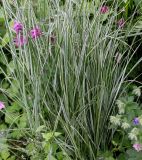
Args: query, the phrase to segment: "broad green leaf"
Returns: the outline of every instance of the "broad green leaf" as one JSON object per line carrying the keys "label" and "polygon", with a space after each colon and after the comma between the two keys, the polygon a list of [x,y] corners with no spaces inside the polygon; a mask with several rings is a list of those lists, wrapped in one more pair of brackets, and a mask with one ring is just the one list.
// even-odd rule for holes
{"label": "broad green leaf", "polygon": [[6,144],[7,141],[5,135],[4,137],[0,137],[0,150],[3,149],[4,149],[4,150],[8,148],[8,144]]}
{"label": "broad green leaf", "polygon": [[23,136],[21,132],[22,131],[19,131],[18,129],[13,131],[12,132],[10,135],[11,138],[18,139],[22,138]]}
{"label": "broad green leaf", "polygon": [[142,5],[142,1],[140,0],[134,0],[135,5],[140,7],[141,9]]}
{"label": "broad green leaf", "polygon": [[59,160],[63,160],[65,156],[64,156],[63,152],[57,152],[56,156],[57,154],[57,159]]}
{"label": "broad green leaf", "polygon": [[9,83],[5,81],[2,83],[2,88],[5,89],[7,89],[9,87]]}
{"label": "broad green leaf", "polygon": [[9,124],[18,123],[19,115],[19,113],[6,113],[5,116],[5,122]]}
{"label": "broad green leaf", "polygon": [[46,141],[42,142],[42,145],[44,149],[44,151],[47,155],[50,151],[51,149],[51,144],[48,142],[44,142]]}
{"label": "broad green leaf", "polygon": [[18,125],[19,128],[25,128],[27,124],[27,117],[25,113],[23,114],[22,115],[19,120]]}
{"label": "broad green leaf", "polygon": [[9,95],[9,96],[14,97],[19,93],[19,82],[15,80],[12,81],[12,86],[11,84],[10,88],[7,89],[7,91]]}
{"label": "broad green leaf", "polygon": [[2,40],[2,47],[3,47],[9,43],[10,39],[8,32],[4,35],[4,36]]}
{"label": "broad green leaf", "polygon": [[116,160],[112,157],[107,157],[109,158],[105,158],[105,160]]}
{"label": "broad green leaf", "polygon": [[11,61],[7,66],[7,74],[10,75],[12,73],[14,73],[15,67],[14,61]]}
{"label": "broad green leaf", "polygon": [[44,160],[57,160],[55,157],[49,154]]}
{"label": "broad green leaf", "polygon": [[5,106],[6,109],[8,105],[8,98],[2,93],[0,93],[0,101],[4,102]]}
{"label": "broad green leaf", "polygon": [[44,130],[43,129],[46,127],[43,125],[42,125],[38,127],[36,131],[36,132],[40,132]]}
{"label": "broad green leaf", "polygon": [[4,64],[5,66],[7,64],[7,60],[6,56],[2,53],[0,53],[0,63]]}
{"label": "broad green leaf", "polygon": [[56,154],[57,151],[59,147],[58,146],[56,143],[52,143],[51,146],[52,149],[54,154]]}
{"label": "broad green leaf", "polygon": [[6,109],[7,114],[8,113],[12,113],[19,112],[21,110],[21,106],[18,106],[20,105],[16,102],[14,102],[10,105],[12,106],[8,106]]}
{"label": "broad green leaf", "polygon": [[11,156],[6,160],[15,160],[17,158],[15,156]]}
{"label": "broad green leaf", "polygon": [[[4,47],[6,46],[4,45],[7,45],[10,41],[9,33],[7,31],[3,37],[1,46]],[[13,19],[12,21],[9,22],[9,27],[10,25],[11,29],[14,23]],[[5,31],[5,30],[4,29],[4,31]]]}
{"label": "broad green leaf", "polygon": [[10,156],[10,152],[7,150],[2,150],[1,153],[0,153],[3,160],[8,160],[6,159]]}
{"label": "broad green leaf", "polygon": [[42,133],[43,138],[47,141],[51,140],[52,138],[57,137],[62,134],[59,132],[50,132],[48,133]]}
{"label": "broad green leaf", "polygon": [[5,21],[4,12],[3,8],[0,8],[0,32],[2,37],[3,33],[5,33],[5,29],[6,31],[5,26]]}
{"label": "broad green leaf", "polygon": [[131,150],[127,150],[127,153],[129,157],[129,160],[131,159],[132,160],[132,159],[135,160],[141,160],[142,156],[142,152],[138,152],[134,150],[130,149]]}
{"label": "broad green leaf", "polygon": [[34,149],[35,151],[35,144],[34,143],[30,143],[26,146],[26,150],[27,150],[29,156],[32,155],[33,151]]}
{"label": "broad green leaf", "polygon": [[118,160],[128,160],[126,158],[126,154],[123,153],[119,155]]}
{"label": "broad green leaf", "polygon": [[1,124],[0,127],[0,131],[7,129],[7,125],[5,124]]}

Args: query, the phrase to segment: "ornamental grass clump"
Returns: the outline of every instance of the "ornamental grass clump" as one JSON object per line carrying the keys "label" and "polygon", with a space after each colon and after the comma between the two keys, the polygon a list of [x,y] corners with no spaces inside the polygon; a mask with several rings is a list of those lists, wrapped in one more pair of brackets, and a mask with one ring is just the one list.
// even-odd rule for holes
{"label": "ornamental grass clump", "polygon": [[[109,116],[116,111],[115,102],[122,90],[122,83],[126,80],[127,76],[126,72],[128,65],[134,54],[131,49],[132,47],[125,42],[126,23],[120,23],[117,27],[118,15],[115,8],[118,8],[118,3],[112,3],[111,10],[107,7],[99,9],[103,4],[94,5],[93,1],[89,3],[86,1],[66,1],[63,7],[57,0],[42,1],[38,0],[35,4],[30,0],[22,2],[16,0],[12,6],[8,0],[3,0],[3,5],[5,9],[6,23],[9,30],[9,35],[10,39],[9,48],[11,52],[14,69],[9,77],[3,69],[2,71],[5,76],[7,81],[15,87],[17,92],[13,92],[3,91],[9,96],[20,104],[27,114],[28,122],[28,126],[31,132],[35,134],[37,128],[44,124],[49,131],[61,131],[63,138],[55,140],[65,152],[73,158],[71,159],[90,160],[94,160],[100,150],[106,150],[111,139],[111,131],[109,128]],[[9,19],[13,20],[13,18],[18,20],[24,27],[21,35],[28,38],[28,42],[23,46],[24,39],[20,38],[21,43],[15,41],[16,45],[21,45],[22,47],[15,48],[13,41],[14,35],[9,24]],[[95,18],[90,20],[90,9]],[[121,53],[121,59],[117,60],[115,56]],[[14,80],[19,84],[15,86]],[[19,26],[18,28],[21,34],[21,29]]]}

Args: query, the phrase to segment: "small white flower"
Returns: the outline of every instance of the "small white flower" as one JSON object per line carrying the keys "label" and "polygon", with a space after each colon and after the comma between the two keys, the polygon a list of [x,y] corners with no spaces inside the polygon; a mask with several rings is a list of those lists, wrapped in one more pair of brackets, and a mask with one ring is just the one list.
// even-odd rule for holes
{"label": "small white flower", "polygon": [[120,100],[117,100],[116,103],[118,107],[122,107],[126,105]]}
{"label": "small white flower", "polygon": [[133,128],[131,131],[132,134],[138,135],[139,133],[139,129],[137,128]]}
{"label": "small white flower", "polygon": [[136,88],[133,90],[133,94],[134,94],[139,97],[141,96],[141,89],[140,88]]}
{"label": "small white flower", "polygon": [[130,140],[134,140],[137,141],[137,136],[134,134],[130,132],[128,135],[128,136]]}
{"label": "small white flower", "polygon": [[125,113],[125,109],[123,108],[119,108],[119,114],[124,114]]}
{"label": "small white flower", "polygon": [[115,125],[117,126],[120,125],[120,118],[117,114],[117,116],[110,116],[110,122]]}
{"label": "small white flower", "polygon": [[137,128],[133,128],[129,134],[128,133],[128,137],[132,140],[138,141],[137,140],[137,136],[139,133],[139,129]]}
{"label": "small white flower", "polygon": [[121,100],[117,100],[116,103],[118,107],[119,111],[119,114],[124,114],[125,112],[125,102],[124,104]]}
{"label": "small white flower", "polygon": [[130,128],[130,127],[129,123],[125,122],[123,122],[121,127],[124,129],[126,129]]}

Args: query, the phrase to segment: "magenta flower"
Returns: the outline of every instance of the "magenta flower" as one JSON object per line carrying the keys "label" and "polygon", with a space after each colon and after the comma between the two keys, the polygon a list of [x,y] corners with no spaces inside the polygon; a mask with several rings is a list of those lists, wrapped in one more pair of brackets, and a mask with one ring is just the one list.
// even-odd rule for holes
{"label": "magenta flower", "polygon": [[15,45],[16,47],[23,46],[26,44],[27,44],[28,39],[21,35],[19,37],[18,34],[14,40]]}
{"label": "magenta flower", "polygon": [[4,109],[5,107],[4,102],[1,102],[0,100],[0,110]]}
{"label": "magenta flower", "polygon": [[133,145],[133,148],[138,152],[142,150],[142,145],[137,143]]}
{"label": "magenta flower", "polygon": [[31,39],[35,39],[41,36],[42,35],[42,31],[41,30],[38,26],[34,28],[30,31],[30,36],[33,38]]}
{"label": "magenta flower", "polygon": [[109,11],[109,7],[105,5],[100,8],[100,13],[104,14],[108,12]]}
{"label": "magenta flower", "polygon": [[15,21],[14,24],[13,28],[14,30],[17,34],[21,31],[23,30],[23,26],[22,23]]}
{"label": "magenta flower", "polygon": [[125,24],[125,22],[124,18],[122,18],[116,23],[118,23],[118,27],[121,28],[123,28]]}

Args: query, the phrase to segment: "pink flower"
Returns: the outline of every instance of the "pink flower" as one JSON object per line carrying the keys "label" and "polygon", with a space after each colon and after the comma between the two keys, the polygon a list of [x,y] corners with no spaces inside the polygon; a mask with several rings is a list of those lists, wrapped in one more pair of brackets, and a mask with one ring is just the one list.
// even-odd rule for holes
{"label": "pink flower", "polygon": [[109,7],[105,5],[100,8],[100,13],[104,14],[108,12],[109,11]]}
{"label": "pink flower", "polygon": [[40,28],[38,26],[34,28],[30,31],[30,34],[33,40],[34,39],[35,39],[41,36],[42,32]]}
{"label": "pink flower", "polygon": [[118,23],[118,27],[121,28],[123,28],[125,24],[125,22],[124,18],[122,18],[116,23]]}
{"label": "pink flower", "polygon": [[17,47],[22,46],[28,43],[26,42],[28,41],[27,38],[26,38],[21,35],[19,37],[18,34],[14,40],[15,46]]}
{"label": "pink flower", "polygon": [[0,110],[4,109],[5,107],[4,102],[1,102],[0,100]]}
{"label": "pink flower", "polygon": [[13,28],[14,30],[17,34],[21,31],[23,30],[23,26],[22,23],[15,21],[14,24]]}
{"label": "pink flower", "polygon": [[137,143],[133,145],[133,148],[138,152],[142,150],[142,145],[141,144],[137,144]]}

